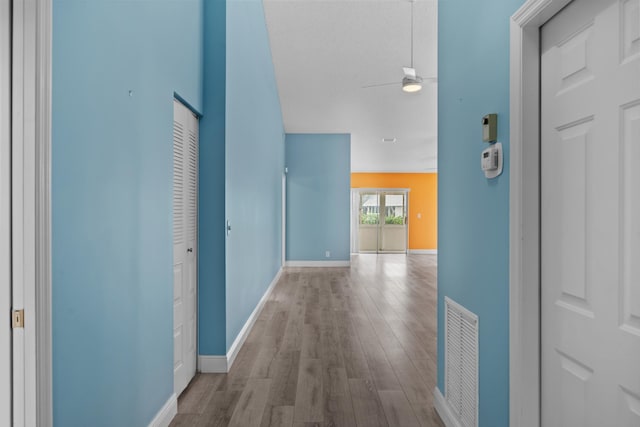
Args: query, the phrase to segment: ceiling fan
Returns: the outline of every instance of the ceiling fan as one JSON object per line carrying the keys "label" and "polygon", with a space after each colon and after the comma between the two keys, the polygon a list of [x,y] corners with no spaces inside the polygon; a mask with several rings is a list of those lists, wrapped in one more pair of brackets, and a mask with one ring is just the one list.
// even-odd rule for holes
{"label": "ceiling fan", "polygon": [[411,4],[411,65],[408,67],[402,67],[404,76],[401,82],[397,82],[376,84],[362,86],[362,88],[370,88],[395,85],[401,84],[404,92],[412,93],[420,91],[422,88],[422,83],[425,81],[434,82],[438,81],[435,77],[423,78],[417,74],[413,64],[414,49],[413,46],[414,34],[413,30],[414,22],[414,0],[409,0]]}

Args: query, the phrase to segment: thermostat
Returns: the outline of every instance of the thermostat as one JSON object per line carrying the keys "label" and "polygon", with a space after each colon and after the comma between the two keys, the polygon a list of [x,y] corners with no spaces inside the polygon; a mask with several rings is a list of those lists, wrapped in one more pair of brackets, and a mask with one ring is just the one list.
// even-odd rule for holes
{"label": "thermostat", "polygon": [[494,178],[498,176],[502,173],[503,167],[503,161],[502,144],[498,142],[494,144],[482,151],[481,156],[481,167],[484,172],[486,178]]}

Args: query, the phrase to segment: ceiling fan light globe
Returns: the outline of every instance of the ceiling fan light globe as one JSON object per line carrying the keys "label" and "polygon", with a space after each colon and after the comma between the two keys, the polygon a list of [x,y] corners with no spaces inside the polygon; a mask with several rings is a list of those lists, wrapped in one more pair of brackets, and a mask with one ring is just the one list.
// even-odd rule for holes
{"label": "ceiling fan light globe", "polygon": [[420,81],[416,79],[412,79],[407,77],[404,77],[402,83],[402,90],[405,92],[410,93],[414,93],[419,91],[422,89],[422,85]]}

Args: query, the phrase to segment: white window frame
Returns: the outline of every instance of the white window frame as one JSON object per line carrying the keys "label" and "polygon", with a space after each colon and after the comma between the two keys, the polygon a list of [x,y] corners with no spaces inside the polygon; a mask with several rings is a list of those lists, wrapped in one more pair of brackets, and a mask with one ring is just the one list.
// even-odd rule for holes
{"label": "white window frame", "polygon": [[510,228],[510,427],[540,427],[540,382],[541,378],[540,355],[540,139],[539,129],[540,123],[539,103],[540,85],[540,28],[572,0],[529,0],[511,17],[510,28]]}
{"label": "white window frame", "polygon": [[20,391],[19,396],[14,395],[14,427],[32,426],[47,427],[52,425],[51,266],[50,232],[51,228],[50,196],[51,98],[51,0],[13,0],[12,117],[12,261],[13,309],[24,308],[24,330],[14,330],[14,383]]}

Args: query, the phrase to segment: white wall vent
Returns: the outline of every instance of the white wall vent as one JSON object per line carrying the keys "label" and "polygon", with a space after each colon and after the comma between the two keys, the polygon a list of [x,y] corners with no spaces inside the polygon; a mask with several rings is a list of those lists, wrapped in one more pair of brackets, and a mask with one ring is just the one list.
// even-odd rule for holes
{"label": "white wall vent", "polygon": [[478,427],[478,316],[449,298],[445,296],[445,399],[452,413],[456,417],[460,427]]}

